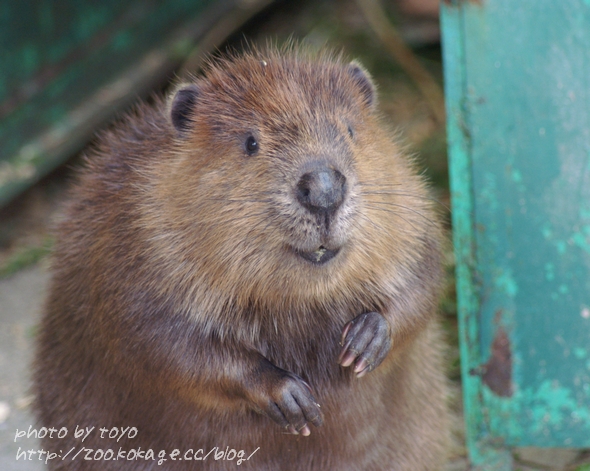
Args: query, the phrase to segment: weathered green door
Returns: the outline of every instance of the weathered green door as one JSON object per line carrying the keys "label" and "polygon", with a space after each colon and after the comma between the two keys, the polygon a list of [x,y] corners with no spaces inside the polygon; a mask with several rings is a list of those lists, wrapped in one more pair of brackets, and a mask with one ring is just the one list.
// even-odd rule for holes
{"label": "weathered green door", "polygon": [[452,188],[454,239],[456,248],[465,406],[470,453],[474,464],[486,464],[484,469],[509,469],[509,446],[590,447],[590,0],[446,0],[442,6],[445,71]]}
{"label": "weathered green door", "polygon": [[[171,68],[186,56],[195,40],[202,37],[223,15],[240,2],[236,0],[106,0],[87,2],[72,0],[38,0],[12,1],[0,1],[0,206],[55,168],[86,143],[94,131],[115,112],[165,79]],[[247,11],[262,1],[241,2],[239,8]]]}

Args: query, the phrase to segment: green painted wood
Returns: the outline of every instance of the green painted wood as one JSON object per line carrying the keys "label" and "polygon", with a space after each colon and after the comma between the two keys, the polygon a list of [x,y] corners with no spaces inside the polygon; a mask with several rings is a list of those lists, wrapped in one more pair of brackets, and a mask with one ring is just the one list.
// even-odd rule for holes
{"label": "green painted wood", "polygon": [[471,172],[472,171],[470,137],[467,127],[464,96],[466,92],[465,58],[462,10],[458,8],[443,7],[441,13],[441,24],[444,35],[444,45],[445,91],[447,114],[447,139],[451,161],[449,169],[453,205],[452,216],[456,264],[456,287],[458,295],[458,306],[462,380],[464,392],[464,406],[466,417],[466,439],[472,462],[476,464],[484,464],[488,469],[507,470],[511,469],[511,456],[499,447],[489,446],[486,442],[489,436],[483,414],[481,391],[481,382],[478,377],[469,373],[480,365],[481,352],[478,317],[480,301],[477,295],[477,281],[474,276],[477,260],[472,217],[474,205]]}
{"label": "green painted wood", "polygon": [[203,34],[235,4],[237,0],[107,0],[88,2],[72,0],[27,0],[20,2],[0,1],[0,205],[7,202],[19,192],[54,168],[84,143],[95,128],[116,109],[144,93],[167,73],[173,63],[189,52],[190,41]]}
{"label": "green painted wood", "polygon": [[561,2],[530,0],[504,0],[458,1],[444,3],[442,12],[454,233],[457,269],[465,406],[470,454],[476,465],[495,461],[499,469],[510,469],[507,448],[521,446],[590,447],[590,1],[584,0]]}

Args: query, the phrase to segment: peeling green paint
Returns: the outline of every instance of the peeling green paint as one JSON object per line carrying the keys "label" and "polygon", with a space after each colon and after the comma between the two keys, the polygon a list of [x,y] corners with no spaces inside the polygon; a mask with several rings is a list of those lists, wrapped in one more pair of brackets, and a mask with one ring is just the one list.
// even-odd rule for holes
{"label": "peeling green paint", "polygon": [[512,180],[516,183],[521,183],[522,181],[522,176],[521,172],[515,169],[513,169],[512,174]]}
{"label": "peeling green paint", "polygon": [[[514,396],[508,399],[498,397],[485,388],[484,395],[485,402],[491,405],[496,412],[489,417],[492,430],[498,430],[507,431],[509,438],[519,445],[528,445],[526,438],[529,428],[539,435],[547,435],[551,429],[570,430],[576,430],[580,433],[590,434],[590,395],[586,396],[585,401],[575,400],[569,388],[564,387],[555,381],[546,380],[536,388],[530,388],[515,391]],[[559,445],[564,446],[568,445],[565,438]],[[519,404],[528,404],[527,408],[523,409]],[[586,387],[586,393],[590,392]]]}
{"label": "peeling green paint", "polygon": [[559,255],[564,255],[567,251],[567,244],[566,242],[561,240],[557,240],[556,242],[555,240],[555,246]]}
{"label": "peeling green paint", "polygon": [[518,292],[518,286],[516,281],[511,271],[512,270],[505,270],[495,276],[494,281],[495,287],[499,290],[507,295],[507,296],[512,298],[516,296]]}
{"label": "peeling green paint", "polygon": [[579,247],[586,252],[590,254],[590,235],[587,234],[585,235],[580,232],[577,232],[572,235],[572,239],[575,245]]}
{"label": "peeling green paint", "polygon": [[567,294],[569,291],[568,285],[562,284],[558,286],[558,292],[563,295]]}
{"label": "peeling green paint", "polygon": [[578,359],[582,360],[588,357],[588,352],[585,348],[577,347],[573,349],[574,356]]}
{"label": "peeling green paint", "polygon": [[555,266],[553,263],[549,262],[545,264],[546,278],[549,281],[553,281],[555,278]]}

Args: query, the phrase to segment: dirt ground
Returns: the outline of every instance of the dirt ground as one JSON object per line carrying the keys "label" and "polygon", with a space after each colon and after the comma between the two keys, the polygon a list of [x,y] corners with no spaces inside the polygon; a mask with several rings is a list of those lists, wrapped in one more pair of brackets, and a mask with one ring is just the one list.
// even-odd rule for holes
{"label": "dirt ground", "polygon": [[[0,211],[0,323],[3,327],[0,333],[0,469],[10,471],[31,471],[44,469],[40,461],[15,461],[15,455],[20,447],[34,448],[34,441],[27,439],[14,442],[14,433],[33,423],[28,409],[31,401],[28,392],[28,366],[34,335],[34,329],[40,312],[48,279],[47,256],[52,243],[51,228],[58,217],[60,203],[79,159],[72,155],[72,160],[5,208]],[[271,38],[279,42],[292,38],[317,45],[328,44],[342,49],[349,57],[357,59],[372,73],[379,90],[380,107],[390,124],[417,159],[431,181],[435,195],[448,221],[449,196],[444,122],[436,118],[436,112],[404,69],[390,54],[363,17],[354,0],[325,1],[283,2],[260,15],[228,39],[227,45],[239,48],[244,41],[259,42]],[[437,23],[431,9],[426,8],[412,16],[408,0],[404,0],[397,8],[393,5],[388,10],[389,19],[408,44],[412,45],[415,56],[438,85],[442,88],[442,66]],[[454,442],[448,470],[469,470],[464,442],[461,408],[459,364],[452,258],[450,251],[448,257],[449,279],[446,295],[441,304],[441,310],[448,333],[450,354],[448,370],[454,392],[451,406],[455,413]],[[590,464],[584,465],[584,456],[573,450],[545,450],[519,450],[519,463],[515,469],[528,470],[569,470],[590,471]]]}

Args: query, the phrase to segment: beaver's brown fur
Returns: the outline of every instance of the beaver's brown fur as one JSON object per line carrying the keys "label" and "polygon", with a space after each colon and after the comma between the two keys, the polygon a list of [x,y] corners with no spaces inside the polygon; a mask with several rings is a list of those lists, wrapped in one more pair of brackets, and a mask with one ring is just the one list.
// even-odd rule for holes
{"label": "beaver's brown fur", "polygon": [[[326,52],[310,53],[293,46],[290,50],[257,50],[213,62],[204,76],[181,86],[169,100],[140,106],[134,114],[101,136],[75,189],[59,232],[53,268],[53,281],[39,339],[34,376],[40,425],[68,429],[67,437],[43,440],[43,449],[68,457],[50,460],[50,470],[235,469],[241,449],[250,459],[239,464],[243,470],[360,470],[433,471],[442,467],[447,430],[441,340],[434,316],[439,288],[441,232],[424,184],[377,118],[374,87],[363,68]],[[152,450],[156,457],[108,460],[97,449],[129,452],[133,449]],[[115,440],[99,433],[99,428],[137,427],[137,436]],[[95,427],[84,442],[73,437],[76,427]],[[188,449],[201,460],[180,460]],[[159,452],[169,453],[158,467]]]}

